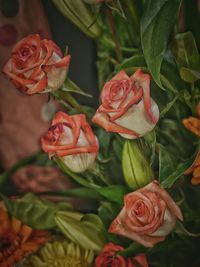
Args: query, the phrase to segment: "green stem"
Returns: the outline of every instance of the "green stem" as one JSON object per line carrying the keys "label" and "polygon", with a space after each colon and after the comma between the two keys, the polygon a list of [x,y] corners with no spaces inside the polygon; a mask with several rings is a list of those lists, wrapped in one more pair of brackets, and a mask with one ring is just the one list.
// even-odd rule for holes
{"label": "green stem", "polygon": [[85,113],[84,109],[81,107],[81,106],[70,93],[61,91],[60,94],[61,98],[63,99],[73,107],[79,111],[81,113]]}
{"label": "green stem", "polygon": [[114,40],[116,53],[117,59],[120,62],[121,61],[123,57],[122,54],[119,41],[116,31],[115,25],[113,17],[112,12],[109,8],[106,9],[107,15],[107,16],[110,27],[113,39]]}
{"label": "green stem", "polygon": [[84,110],[81,106],[70,93],[60,90],[55,91],[57,92],[51,92],[50,94],[56,98],[58,100],[68,109],[70,109],[70,106],[76,109],[77,109],[78,112],[86,114],[85,110]]}

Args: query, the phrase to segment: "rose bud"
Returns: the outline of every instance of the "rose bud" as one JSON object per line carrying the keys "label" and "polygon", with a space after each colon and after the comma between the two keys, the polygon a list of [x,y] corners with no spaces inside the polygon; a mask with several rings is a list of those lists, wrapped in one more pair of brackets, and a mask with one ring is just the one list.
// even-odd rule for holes
{"label": "rose bud", "polygon": [[124,199],[124,207],[118,215],[116,219],[112,223],[108,231],[112,233],[121,235],[133,240],[147,247],[151,247],[155,245],[155,244],[164,240],[166,235],[167,235],[172,231],[175,226],[177,218],[183,220],[182,214],[180,209],[166,191],[160,187],[158,182],[154,180],[153,182],[142,188],[126,195]]}
{"label": "rose bud", "polygon": [[114,267],[138,267],[136,266],[144,267],[148,267],[148,263],[145,255],[144,254],[140,254],[135,257],[126,258],[122,255],[115,253],[123,250],[125,249],[121,246],[116,245],[113,243],[107,243],[104,247],[100,255],[96,257],[95,262],[95,267],[109,267],[107,266]]}
{"label": "rose bud", "polygon": [[153,180],[153,173],[151,168],[149,164],[144,156],[141,152],[137,144],[132,141],[127,140],[124,145],[123,151],[122,154],[122,167],[125,180],[127,184],[130,188],[137,189],[147,184]]}
{"label": "rose bud", "polygon": [[17,43],[14,47],[12,51],[11,57],[5,66],[4,65],[3,71],[11,80],[18,89],[27,94],[30,95],[37,93],[45,93],[50,91],[54,91],[60,88],[64,81],[66,77],[69,66],[71,56],[69,55],[64,57],[61,51],[57,45],[53,41],[44,39],[42,40],[38,34],[33,34],[24,38]]}
{"label": "rose bud", "polygon": [[52,122],[51,126],[46,134],[42,137],[41,141],[42,147],[44,151],[49,153],[49,157],[51,158],[54,156],[59,157],[66,166],[70,169],[75,172],[82,172],[89,168],[93,163],[96,157],[98,150],[98,143],[97,139],[92,130],[90,126],[87,122],[84,114],[78,114],[70,116],[62,112],[58,112],[55,116]]}
{"label": "rose bud", "polygon": [[150,79],[151,79],[149,74],[145,74],[139,69],[130,77],[122,70],[116,75],[108,82],[104,86],[102,90],[100,98],[102,103],[96,112],[93,118],[93,122],[103,127],[106,131],[113,132],[117,133],[126,138],[130,139],[134,139],[139,137],[147,133],[153,129],[157,122],[159,118],[159,110],[157,104],[151,99],[150,94]]}

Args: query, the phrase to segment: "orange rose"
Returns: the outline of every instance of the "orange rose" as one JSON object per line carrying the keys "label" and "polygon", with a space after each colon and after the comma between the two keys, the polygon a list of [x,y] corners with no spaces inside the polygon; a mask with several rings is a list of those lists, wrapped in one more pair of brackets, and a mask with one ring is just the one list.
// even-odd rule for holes
{"label": "orange rose", "polygon": [[124,250],[124,248],[120,246],[116,245],[112,243],[109,243],[105,245],[100,255],[96,257],[95,262],[95,267],[138,267],[136,266],[144,267],[148,267],[146,256],[142,254],[138,255],[135,257],[126,258],[118,254],[115,253],[122,250]]}
{"label": "orange rose", "polygon": [[24,38],[16,44],[12,51],[11,57],[5,66],[4,65],[3,71],[12,81],[18,89],[25,93],[29,95],[37,93],[43,93],[56,90],[62,85],[66,77],[67,72],[69,65],[71,56],[69,54],[64,58],[61,51],[53,41],[44,39],[42,41],[38,34],[34,34],[28,36]]}
{"label": "orange rose", "polygon": [[53,119],[52,124],[47,133],[41,138],[42,147],[45,152],[48,152],[50,157],[56,156],[60,158],[65,164],[70,169],[75,172],[82,172],[86,170],[94,161],[96,157],[98,150],[98,143],[97,139],[92,130],[90,126],[87,122],[84,114],[78,114],[70,116],[62,112],[58,112]]}
{"label": "orange rose", "polygon": [[121,135],[126,138],[133,139],[141,136],[152,130],[157,122],[159,118],[159,112],[157,104],[150,98],[150,74],[145,74],[139,69],[130,77],[122,70],[108,82],[104,86],[101,93],[101,104],[93,118],[93,122],[98,124],[105,129],[110,132],[115,132]]}
{"label": "orange rose", "polygon": [[112,223],[109,229],[109,232],[117,234],[122,235],[139,243],[147,247],[152,247],[157,243],[164,240],[166,235],[167,235],[171,232],[175,225],[177,218],[181,220],[183,219],[182,214],[179,208],[173,200],[165,190],[160,187],[158,182],[154,180],[153,182],[142,188],[126,195],[124,201],[124,206],[123,208],[117,217]]}

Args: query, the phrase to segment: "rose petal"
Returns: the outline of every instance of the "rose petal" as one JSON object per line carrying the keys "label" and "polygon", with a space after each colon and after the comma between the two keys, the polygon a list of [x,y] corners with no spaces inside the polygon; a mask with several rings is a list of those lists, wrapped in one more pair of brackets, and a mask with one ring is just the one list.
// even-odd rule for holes
{"label": "rose petal", "polygon": [[97,111],[93,118],[92,117],[92,122],[93,122],[99,125],[105,129],[106,131],[110,132],[114,132],[122,134],[126,134],[134,138],[140,136],[135,132],[126,128],[116,124],[116,123],[110,121],[108,116],[104,113],[98,112],[98,109]]}
{"label": "rose petal", "polygon": [[165,190],[160,187],[158,181],[155,180],[146,186],[140,189],[140,192],[145,193],[147,191],[153,192],[159,195],[161,199],[163,199],[167,205],[171,213],[175,215],[175,216],[181,220],[183,220],[183,218],[182,213],[180,209],[173,200],[170,196]]}
{"label": "rose petal", "polygon": [[127,237],[127,238],[135,241],[145,246],[146,247],[152,247],[159,242],[163,241],[166,238],[164,237],[153,237],[136,233],[130,230],[126,229],[122,223],[119,218],[115,220],[114,220],[110,226],[108,230],[108,232],[121,235]]}
{"label": "rose petal", "polygon": [[41,42],[40,35],[38,34],[30,34],[32,35],[27,35],[29,36],[25,37],[19,41],[17,43],[14,47],[12,51],[12,53],[13,53],[17,52],[24,43],[26,43],[28,45],[34,45],[36,47],[40,46],[40,40]]}
{"label": "rose petal", "polygon": [[151,105],[150,90],[150,83],[151,77],[149,74],[143,73],[141,69],[137,69],[137,70],[131,77],[132,80],[135,81],[140,85],[138,86],[143,88],[143,98],[145,110],[148,117],[153,124],[156,124],[158,120],[158,117],[154,116],[154,115],[151,109]]}
{"label": "rose petal", "polygon": [[[146,254],[141,254],[137,255],[137,256],[133,258],[133,260],[140,264],[141,267],[148,267],[148,264],[147,259],[145,255]],[[137,266],[138,265],[134,266],[137,267]]]}
{"label": "rose petal", "polygon": [[30,95],[41,92],[42,91],[46,88],[47,84],[47,78],[45,77],[43,77],[39,82],[34,84],[35,85],[28,86],[27,84],[27,89],[26,93],[29,95]]}
{"label": "rose petal", "polygon": [[[121,126],[129,129],[135,132],[139,135],[135,136],[131,135],[132,136],[122,134],[120,131],[119,134],[126,138],[130,139],[134,139],[137,137],[142,136],[148,132],[150,132],[155,126],[155,124],[146,119],[145,112],[144,102],[140,101],[139,103],[134,105],[130,108],[128,110],[124,115],[115,120],[115,123]],[[159,118],[159,110],[157,105],[152,99],[152,109],[154,114],[156,118]]]}
{"label": "rose petal", "polygon": [[114,76],[112,78],[110,81],[118,81],[122,80],[131,79],[129,77],[124,70],[122,70],[119,72]]}

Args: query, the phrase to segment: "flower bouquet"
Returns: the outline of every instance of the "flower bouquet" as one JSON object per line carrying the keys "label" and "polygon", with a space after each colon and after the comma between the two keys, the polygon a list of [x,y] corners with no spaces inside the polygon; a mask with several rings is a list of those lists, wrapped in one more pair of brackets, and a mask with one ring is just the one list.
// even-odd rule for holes
{"label": "flower bouquet", "polygon": [[[28,164],[35,165],[43,170],[48,166],[58,166],[66,179],[73,181],[73,188],[69,187],[63,182],[59,189],[54,184],[56,178],[48,171],[49,180],[45,183],[41,174],[40,180],[34,180],[35,193],[22,194],[18,190],[10,197],[2,190],[0,212],[0,267],[16,266],[33,267],[67,266],[98,267],[155,267],[199,267],[200,223],[200,157],[199,147],[200,127],[200,55],[192,32],[180,32],[180,20],[178,16],[183,7],[180,0],[149,0],[145,1],[113,0],[52,0],[56,7],[85,34],[96,42],[98,55],[97,68],[99,90],[99,104],[96,108],[83,104],[77,100],[76,95],[91,97],[66,76],[71,62],[70,47],[63,54],[59,47],[51,40],[43,39],[38,33],[27,36],[16,44],[3,70],[18,90],[27,95],[46,94],[60,104],[59,111],[54,114],[49,129],[41,138],[42,151],[18,163],[0,176],[0,183],[4,186],[12,174]],[[39,190],[41,180],[48,190]]]}

